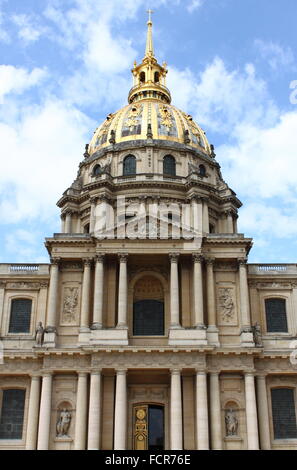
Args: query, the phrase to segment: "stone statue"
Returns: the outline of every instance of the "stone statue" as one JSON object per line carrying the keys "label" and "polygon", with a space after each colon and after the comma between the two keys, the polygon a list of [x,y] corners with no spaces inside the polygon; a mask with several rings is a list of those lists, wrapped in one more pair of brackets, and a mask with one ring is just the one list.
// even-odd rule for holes
{"label": "stone statue", "polygon": [[60,415],[57,424],[56,429],[57,433],[57,437],[69,437],[68,435],[68,431],[70,426],[71,420],[71,415],[70,411],[65,408],[64,409],[60,411]]}
{"label": "stone statue", "polygon": [[256,322],[256,324],[252,326],[253,337],[254,341],[256,347],[261,347],[263,346],[262,342],[261,329],[260,325]]}
{"label": "stone statue", "polygon": [[35,337],[36,345],[41,346],[43,345],[44,339],[44,335],[45,331],[43,327],[42,322],[39,322],[36,329]]}
{"label": "stone statue", "polygon": [[235,436],[237,435],[238,427],[238,420],[235,413],[232,409],[226,411],[225,419],[226,431],[226,436]]}

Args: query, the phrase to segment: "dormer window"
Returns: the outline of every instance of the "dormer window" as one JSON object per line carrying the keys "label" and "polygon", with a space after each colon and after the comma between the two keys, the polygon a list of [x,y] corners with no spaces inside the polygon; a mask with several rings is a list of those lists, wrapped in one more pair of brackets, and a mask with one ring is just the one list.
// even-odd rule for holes
{"label": "dormer window", "polygon": [[123,176],[135,175],[136,173],[136,160],[135,156],[131,155],[126,156],[123,163]]}
{"label": "dormer window", "polygon": [[102,171],[101,167],[98,163],[93,169],[93,171],[92,176],[95,177],[101,175]]}
{"label": "dormer window", "polygon": [[176,162],[174,157],[170,155],[168,155],[164,157],[163,162],[163,174],[167,176],[176,176]]}
{"label": "dormer window", "polygon": [[206,177],[206,170],[205,166],[201,164],[200,166],[199,164],[199,175],[202,177]]}

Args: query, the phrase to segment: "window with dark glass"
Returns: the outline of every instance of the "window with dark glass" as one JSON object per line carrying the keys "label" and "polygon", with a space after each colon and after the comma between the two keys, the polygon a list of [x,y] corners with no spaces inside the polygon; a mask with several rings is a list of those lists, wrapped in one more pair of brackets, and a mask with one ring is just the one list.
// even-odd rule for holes
{"label": "window with dark glass", "polygon": [[286,309],[286,303],[285,299],[272,298],[265,300],[265,308],[267,328],[267,332],[288,332],[287,318]]}
{"label": "window with dark glass", "polygon": [[123,166],[123,174],[124,176],[131,175],[135,175],[136,173],[136,159],[133,155],[129,155],[124,159]]}
{"label": "window with dark glass", "polygon": [[143,83],[144,83],[146,79],[145,76],[145,72],[141,72],[140,75],[140,82]]}
{"label": "window with dark glass", "polygon": [[164,303],[161,301],[149,299],[147,300],[142,300],[134,302],[133,309],[133,335],[138,336],[164,336]]}
{"label": "window with dark glass", "polygon": [[97,166],[96,164],[93,170],[93,176],[97,176],[101,174],[102,170],[101,171],[101,167],[98,163]]}
{"label": "window with dark glass", "polygon": [[165,445],[164,440],[164,407],[156,405],[150,405],[148,411],[148,431],[149,429],[148,437],[148,450],[164,450]]}
{"label": "window with dark glass", "polygon": [[294,390],[289,388],[276,388],[271,390],[273,423],[274,433],[274,439],[293,439],[297,438],[297,433],[296,414],[295,407]]}
{"label": "window with dark glass", "polygon": [[14,299],[11,303],[11,308],[9,328],[9,333],[29,333],[30,331],[31,316],[32,304],[32,300],[28,299]]}
{"label": "window with dark glass", "polygon": [[204,165],[199,165],[199,174],[201,177],[205,177],[206,175],[206,169]]}
{"label": "window with dark glass", "polygon": [[156,83],[160,82],[159,81],[159,76],[160,78],[159,72],[155,72],[154,77],[155,84]]}
{"label": "window with dark glass", "polygon": [[163,174],[165,175],[172,176],[176,176],[176,162],[174,157],[170,155],[168,155],[164,157],[163,162]]}
{"label": "window with dark glass", "polygon": [[15,389],[3,390],[1,413],[0,424],[0,439],[10,439],[8,440],[22,439],[23,429],[24,412],[25,400],[25,390]]}

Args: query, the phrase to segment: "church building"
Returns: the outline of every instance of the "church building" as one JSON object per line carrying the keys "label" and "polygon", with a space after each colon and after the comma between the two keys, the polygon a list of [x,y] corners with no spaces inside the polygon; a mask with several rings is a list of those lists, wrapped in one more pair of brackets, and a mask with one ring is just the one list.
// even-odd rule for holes
{"label": "church building", "polygon": [[135,62],[132,70],[133,84],[125,107],[109,115],[96,130],[79,166],[77,178],[57,202],[61,212],[61,231],[44,241],[51,260],[49,264],[0,264],[0,449],[41,450],[218,450],[297,449],[297,264],[248,264],[248,257],[253,242],[237,230],[238,211],[242,204],[223,178],[217,156],[205,133],[190,115],[172,106],[170,92],[166,85],[167,65],[158,63],[153,46],[151,17],[149,17],[145,55],[140,65]]}

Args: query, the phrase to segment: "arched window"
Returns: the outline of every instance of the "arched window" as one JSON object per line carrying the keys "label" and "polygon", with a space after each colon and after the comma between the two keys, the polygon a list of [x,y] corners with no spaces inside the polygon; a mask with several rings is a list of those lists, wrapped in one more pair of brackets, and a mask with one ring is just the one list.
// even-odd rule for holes
{"label": "arched window", "polygon": [[32,306],[32,300],[28,299],[14,299],[11,303],[11,307],[9,329],[9,333],[29,333],[30,331],[31,316]]}
{"label": "arched window", "polygon": [[15,440],[22,439],[23,431],[24,409],[25,403],[25,399],[26,391],[21,389],[7,389],[2,391],[2,401],[0,421],[0,439]]}
{"label": "arched window", "polygon": [[297,438],[296,414],[295,410],[295,406],[294,389],[290,388],[275,388],[271,390],[272,409],[274,436],[275,439],[293,439]]}
{"label": "arched window", "polygon": [[172,176],[176,176],[176,162],[174,157],[170,155],[166,155],[163,160],[163,174],[165,175]]}
{"label": "arched window", "polygon": [[90,224],[86,224],[83,229],[84,231],[84,233],[88,234],[90,231]]}
{"label": "arched window", "polygon": [[144,276],[135,284],[134,291],[133,314],[133,336],[164,336],[164,298],[162,285],[157,278],[150,276]]}
{"label": "arched window", "polygon": [[154,77],[154,81],[155,83],[159,83],[160,76],[159,72],[155,72]]}
{"label": "arched window", "polygon": [[98,164],[97,163],[93,169],[93,176],[97,176],[101,175],[102,170],[100,165]]}
{"label": "arched window", "polygon": [[288,332],[287,318],[286,311],[286,303],[285,299],[275,298],[265,299],[265,310],[266,316],[267,332]]}
{"label": "arched window", "polygon": [[131,155],[126,156],[123,163],[123,174],[124,176],[131,175],[135,175],[136,173],[136,160],[135,156]]}
{"label": "arched window", "polygon": [[144,83],[146,79],[145,76],[145,72],[141,72],[140,75],[140,82],[143,83]]}
{"label": "arched window", "polygon": [[206,175],[206,170],[205,166],[201,164],[200,166],[199,164],[199,174],[201,177],[205,177]]}

